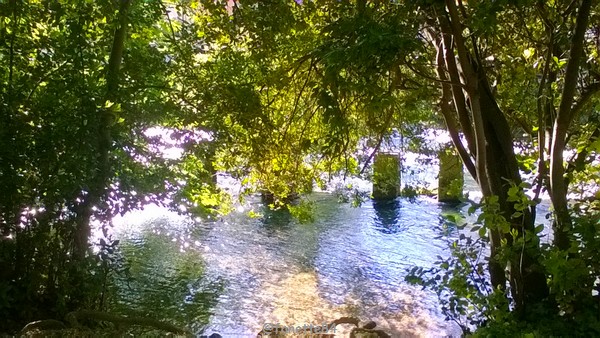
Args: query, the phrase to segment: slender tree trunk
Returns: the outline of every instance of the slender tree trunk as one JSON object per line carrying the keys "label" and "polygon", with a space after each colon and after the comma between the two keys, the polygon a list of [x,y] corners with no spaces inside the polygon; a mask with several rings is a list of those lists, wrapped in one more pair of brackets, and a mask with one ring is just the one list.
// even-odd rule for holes
{"label": "slender tree trunk", "polygon": [[89,246],[88,240],[90,235],[90,223],[94,207],[103,208],[100,204],[104,197],[109,180],[111,167],[110,156],[112,139],[111,134],[111,127],[114,122],[118,98],[120,70],[127,32],[127,15],[131,0],[120,0],[118,19],[118,25],[114,34],[113,43],[106,73],[106,80],[107,84],[105,102],[112,102],[112,106],[100,108],[98,112],[99,116],[99,123],[97,137],[97,159],[96,157],[97,168],[92,180],[90,188],[78,213],[76,221],[76,235],[74,245],[74,255],[79,259],[84,258]]}
{"label": "slender tree trunk", "polygon": [[583,53],[583,48],[585,32],[588,26],[592,0],[583,0],[578,12],[575,31],[571,43],[570,56],[567,65],[566,72],[559,110],[554,123],[550,163],[550,196],[555,210],[554,231],[554,238],[556,246],[562,250],[567,250],[570,246],[570,241],[568,235],[572,225],[568,207],[567,195],[568,191],[567,183],[564,176],[565,172],[563,153],[566,146],[566,138],[568,129],[576,111],[572,108],[575,95],[580,64]]}

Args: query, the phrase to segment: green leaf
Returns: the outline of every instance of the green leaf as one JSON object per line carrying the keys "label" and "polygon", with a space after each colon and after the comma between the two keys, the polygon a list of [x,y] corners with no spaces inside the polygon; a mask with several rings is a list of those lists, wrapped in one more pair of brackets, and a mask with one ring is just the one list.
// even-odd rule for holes
{"label": "green leaf", "polygon": [[481,238],[485,238],[487,232],[485,227],[483,227],[479,229],[478,233]]}
{"label": "green leaf", "polygon": [[542,232],[544,228],[544,225],[543,224],[539,224],[539,225],[535,227],[534,232],[537,234]]}

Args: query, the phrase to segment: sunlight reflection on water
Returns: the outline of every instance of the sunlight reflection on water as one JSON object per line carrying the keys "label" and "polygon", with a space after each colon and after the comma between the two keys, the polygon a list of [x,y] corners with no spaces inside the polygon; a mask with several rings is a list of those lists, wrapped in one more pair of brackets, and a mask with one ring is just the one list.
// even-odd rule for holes
{"label": "sunlight reflection on water", "polygon": [[[114,219],[113,231],[116,238],[135,243],[148,229],[162,241],[172,243],[181,255],[192,252],[205,267],[196,275],[187,274],[190,293],[185,296],[174,294],[171,302],[184,304],[189,294],[204,293],[214,296],[215,300],[206,314],[208,323],[188,323],[194,330],[208,334],[215,332],[256,335],[264,323],[299,324],[318,324],[345,316],[355,316],[364,321],[375,320],[379,327],[397,336],[460,336],[460,330],[451,323],[443,321],[435,296],[405,283],[406,269],[414,265],[430,267],[438,256],[448,256],[447,243],[458,235],[456,229],[448,228],[440,217],[440,213],[457,210],[438,204],[435,199],[422,197],[411,203],[403,199],[382,203],[367,201],[360,209],[337,203],[336,196],[324,193],[316,193],[308,197],[315,202],[315,223],[299,225],[287,212],[267,210],[257,198],[250,198],[232,214],[214,222],[195,222],[156,206],[149,206]],[[538,211],[538,222],[543,222],[549,205],[546,200]],[[470,191],[472,199],[477,196],[475,183],[467,178],[465,190]],[[157,279],[163,283],[174,274],[161,274],[160,269],[153,269]],[[254,219],[244,214],[249,210],[258,211],[263,217]],[[206,283],[194,283],[193,279],[210,281]],[[473,222],[477,215],[466,217]],[[444,233],[448,237],[435,239]]]}
{"label": "sunlight reflection on water", "polygon": [[337,203],[335,196],[322,193],[310,196],[316,203],[316,222],[311,224],[299,224],[283,211],[272,212],[260,206],[258,199],[250,199],[250,206],[265,215],[260,219],[251,219],[242,213],[236,212],[217,222],[196,224],[158,207],[150,207],[115,220],[115,237],[134,242],[150,226],[152,233],[179,247],[182,254],[191,251],[198,252],[206,265],[202,277],[211,280],[220,279],[224,283],[204,332],[231,332],[256,334],[264,323],[276,321],[289,324],[330,321],[342,316],[354,315],[364,321],[375,320],[381,328],[411,336],[457,334],[458,330],[441,320],[434,297],[404,282],[405,269],[412,265],[430,265],[438,255],[445,255],[446,242],[432,238],[444,231],[439,215],[440,209],[435,200],[423,198],[414,203],[399,200],[389,205],[366,203],[360,209]]}

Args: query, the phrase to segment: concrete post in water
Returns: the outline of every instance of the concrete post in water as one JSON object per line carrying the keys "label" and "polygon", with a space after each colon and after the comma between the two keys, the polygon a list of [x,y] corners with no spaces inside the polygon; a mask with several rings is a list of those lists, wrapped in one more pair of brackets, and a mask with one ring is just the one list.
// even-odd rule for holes
{"label": "concrete post in water", "polygon": [[439,152],[439,157],[440,167],[438,179],[438,202],[458,203],[463,196],[463,188],[464,180],[463,165],[459,155],[451,147],[446,147]]}
{"label": "concrete post in water", "polygon": [[378,153],[375,157],[373,168],[373,198],[377,200],[395,199],[400,193],[400,186],[401,182],[400,169],[401,162],[399,154],[382,153]]}

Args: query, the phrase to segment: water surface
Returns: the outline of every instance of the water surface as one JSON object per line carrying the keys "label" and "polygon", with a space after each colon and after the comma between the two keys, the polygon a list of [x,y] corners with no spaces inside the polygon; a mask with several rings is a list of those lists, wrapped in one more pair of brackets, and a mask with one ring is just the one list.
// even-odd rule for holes
{"label": "water surface", "polygon": [[[448,227],[439,214],[447,208],[428,198],[419,198],[414,203],[403,199],[382,203],[369,201],[359,208],[339,203],[334,195],[317,192],[308,198],[315,203],[315,223],[300,224],[284,211],[272,211],[261,205],[259,198],[251,199],[246,207],[261,213],[263,217],[251,218],[239,211],[215,222],[192,222],[162,209],[133,213],[118,222],[115,234],[122,239],[126,255],[135,257],[146,250],[155,252],[144,256],[144,265],[154,267],[146,273],[145,285],[157,285],[156,295],[146,293],[141,296],[156,299],[172,297],[171,306],[180,309],[163,313],[199,333],[209,334],[217,331],[225,336],[255,336],[265,323],[277,323],[290,325],[319,324],[345,316],[354,316],[364,321],[374,320],[382,328],[395,335],[410,336],[432,336],[459,335],[458,329],[442,319],[434,296],[404,282],[405,270],[413,265],[431,266],[438,256],[447,256],[447,241],[456,236],[456,230]],[[168,279],[174,280],[176,287],[168,287]],[[158,297],[161,289],[169,294]],[[437,238],[444,233],[448,238]],[[209,305],[198,305],[202,300]]]}

